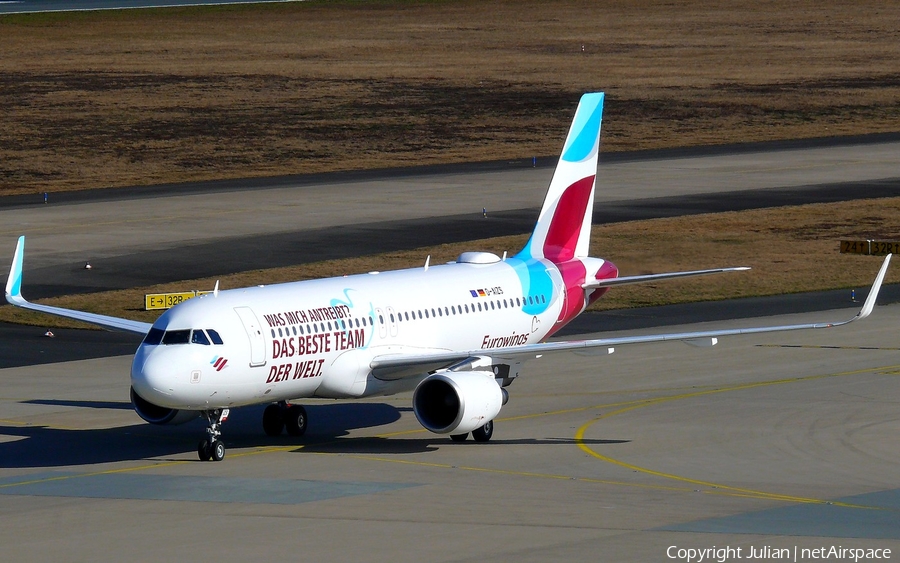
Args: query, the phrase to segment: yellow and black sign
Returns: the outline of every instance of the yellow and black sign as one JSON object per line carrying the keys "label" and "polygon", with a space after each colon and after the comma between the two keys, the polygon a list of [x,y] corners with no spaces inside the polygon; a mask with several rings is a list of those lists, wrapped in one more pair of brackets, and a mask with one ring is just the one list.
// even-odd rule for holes
{"label": "yellow and black sign", "polygon": [[896,254],[900,253],[900,242],[895,242],[868,240],[858,241],[840,240],[840,253],[847,253],[880,256],[884,256],[888,254]]}
{"label": "yellow and black sign", "polygon": [[194,291],[189,292],[154,294],[145,294],[145,310],[151,310],[168,309],[188,299],[195,297],[198,292]]}

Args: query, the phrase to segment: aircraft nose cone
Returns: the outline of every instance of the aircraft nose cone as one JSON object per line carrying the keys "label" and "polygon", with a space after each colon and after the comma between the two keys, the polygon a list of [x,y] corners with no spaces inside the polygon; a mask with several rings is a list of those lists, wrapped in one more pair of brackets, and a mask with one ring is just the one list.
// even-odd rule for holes
{"label": "aircraft nose cone", "polygon": [[157,346],[148,346],[142,345],[134,357],[131,370],[131,381],[133,389],[144,399],[164,407],[167,399],[174,393],[175,378],[170,374],[163,356]]}

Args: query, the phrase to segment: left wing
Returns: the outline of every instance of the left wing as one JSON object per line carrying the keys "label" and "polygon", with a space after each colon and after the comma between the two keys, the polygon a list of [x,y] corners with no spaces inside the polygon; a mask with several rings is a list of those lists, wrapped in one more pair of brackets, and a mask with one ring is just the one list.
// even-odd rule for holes
{"label": "left wing", "polygon": [[22,296],[21,291],[23,272],[24,250],[25,237],[20,235],[17,245],[6,286],[5,293],[6,300],[14,306],[62,317],[68,318],[100,326],[109,329],[144,334],[150,330],[153,324],[121,318],[32,303],[28,301]]}
{"label": "left wing", "polygon": [[457,369],[484,358],[512,362],[521,362],[541,357],[546,354],[564,352],[609,353],[608,349],[623,345],[671,341],[682,341],[698,345],[716,345],[718,337],[811,329],[833,328],[866,318],[872,311],[892,255],[887,255],[862,307],[854,317],[844,321],[717,330],[607,338],[587,340],[546,342],[513,347],[456,351],[382,355],[374,358],[370,364],[376,378],[384,380],[394,380],[417,375],[440,369]]}

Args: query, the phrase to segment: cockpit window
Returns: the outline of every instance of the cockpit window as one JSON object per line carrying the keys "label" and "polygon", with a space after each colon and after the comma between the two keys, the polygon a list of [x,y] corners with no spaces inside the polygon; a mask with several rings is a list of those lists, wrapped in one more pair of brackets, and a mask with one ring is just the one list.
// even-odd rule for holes
{"label": "cockpit window", "polygon": [[206,335],[202,330],[192,330],[191,343],[195,344],[210,345],[209,340]]}
{"label": "cockpit window", "polygon": [[163,330],[156,328],[151,328],[143,340],[143,344],[150,345],[159,345],[161,342],[164,334]]}
{"label": "cockpit window", "polygon": [[207,329],[206,331],[210,339],[214,344],[219,345],[223,345],[223,341],[218,332],[212,329]]}
{"label": "cockpit window", "polygon": [[191,330],[176,330],[172,331],[167,331],[163,337],[162,342],[164,345],[187,344],[190,339]]}

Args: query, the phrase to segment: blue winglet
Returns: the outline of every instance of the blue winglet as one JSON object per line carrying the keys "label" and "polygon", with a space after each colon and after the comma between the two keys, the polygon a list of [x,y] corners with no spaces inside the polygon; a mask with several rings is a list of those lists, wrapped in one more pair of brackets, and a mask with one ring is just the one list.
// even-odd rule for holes
{"label": "blue winglet", "polygon": [[119,330],[141,334],[146,334],[150,329],[152,325],[148,323],[121,318],[28,302],[21,293],[25,237],[20,235],[10,270],[5,292],[6,300],[12,305],[39,312],[58,316],[96,325],[113,330]]}
{"label": "blue winglet", "polygon": [[25,237],[24,235],[19,237],[17,245],[11,266],[5,292],[7,301],[11,302],[22,300],[21,293]]}

